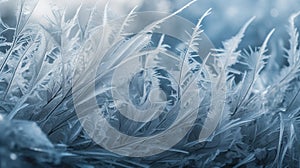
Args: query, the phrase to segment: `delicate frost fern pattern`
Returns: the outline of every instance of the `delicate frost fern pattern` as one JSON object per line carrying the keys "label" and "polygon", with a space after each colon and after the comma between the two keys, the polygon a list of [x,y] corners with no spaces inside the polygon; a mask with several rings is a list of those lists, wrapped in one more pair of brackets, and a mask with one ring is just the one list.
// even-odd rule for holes
{"label": "delicate frost fern pattern", "polygon": [[[15,18],[14,24],[8,24],[0,17],[0,167],[104,167],[273,167],[300,167],[300,116],[299,99],[300,94],[299,76],[300,66],[299,35],[295,22],[300,13],[293,14],[290,18],[287,32],[289,36],[288,47],[282,48],[284,55],[268,51],[268,46],[272,41],[272,35],[276,30],[270,30],[260,47],[241,50],[239,46],[246,34],[248,26],[256,20],[252,17],[232,38],[223,42],[223,48],[200,52],[204,40],[202,22],[204,18],[209,19],[210,10],[203,14],[194,28],[177,33],[178,37],[159,31],[179,13],[193,4],[195,0],[173,13],[158,15],[147,25],[134,27],[143,14],[136,12],[136,7],[125,17],[117,18],[110,15],[108,2],[103,11],[99,11],[97,3],[89,12],[87,22],[83,22],[80,18],[83,7],[79,7],[73,17],[68,17],[64,11],[53,7],[52,13],[54,17],[45,24],[34,23],[30,18],[38,0],[20,0]],[[120,145],[121,140],[137,137],[148,143],[146,137],[153,136],[149,143],[155,143],[161,133],[170,128],[175,128],[176,136],[184,135],[177,142],[175,136],[168,140],[172,145],[168,148],[162,145],[152,146],[133,146],[139,141],[132,140]],[[135,147],[137,153],[153,149],[162,150],[151,155],[140,157],[128,153]],[[106,129],[106,123],[129,137],[116,136]],[[288,62],[281,66],[276,60],[280,56]],[[217,121],[208,130],[206,121]],[[113,145],[115,150],[106,150]],[[100,121],[95,115],[103,116]],[[216,111],[222,111],[218,115],[214,115]]]}

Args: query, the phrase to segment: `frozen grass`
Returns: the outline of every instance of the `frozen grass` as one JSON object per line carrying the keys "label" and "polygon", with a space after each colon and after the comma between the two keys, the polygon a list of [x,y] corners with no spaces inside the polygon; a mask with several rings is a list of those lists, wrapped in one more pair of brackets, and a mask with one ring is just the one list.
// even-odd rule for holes
{"label": "frozen grass", "polygon": [[[72,18],[66,18],[63,10],[53,9],[54,20],[49,20],[49,25],[39,25],[28,21],[37,1],[20,1],[19,8],[16,12],[16,23],[13,27],[0,20],[0,116],[0,123],[7,125],[21,122],[16,120],[27,120],[36,122],[54,145],[46,148],[23,142],[27,146],[0,144],[0,156],[14,154],[18,157],[0,157],[8,159],[19,159],[21,165],[62,166],[85,167],[89,165],[97,167],[105,166],[120,167],[163,167],[170,166],[221,167],[230,166],[239,167],[243,166],[250,167],[300,167],[300,146],[299,141],[300,129],[299,96],[300,88],[299,84],[300,56],[298,39],[299,35],[294,22],[299,13],[292,15],[289,20],[287,31],[290,37],[288,48],[281,48],[284,55],[269,52],[267,48],[274,30],[271,30],[259,47],[255,48],[239,49],[239,44],[243,39],[247,28],[254,19],[250,19],[240,31],[230,39],[223,42],[223,48],[213,50],[214,67],[204,72],[199,72],[201,89],[209,94],[208,83],[215,87],[226,87],[226,101],[222,117],[213,135],[203,142],[198,142],[195,138],[196,127],[202,124],[198,119],[195,127],[180,143],[168,151],[158,155],[144,158],[134,158],[124,157],[108,152],[93,142],[83,130],[75,112],[73,101],[75,92],[84,93],[85,89],[90,86],[79,83],[83,80],[98,81],[105,80],[106,75],[112,70],[124,63],[124,59],[132,55],[155,55],[165,52],[168,46],[164,45],[162,36],[159,45],[146,51],[151,43],[152,32],[163,22],[185,9],[189,4],[176,12],[146,27],[137,35],[123,37],[129,24],[134,24],[135,10],[131,11],[124,21],[112,24],[110,16],[107,12],[107,7],[102,11],[98,11],[96,6],[90,12],[87,24],[83,24],[79,19],[80,7]],[[190,41],[186,42],[185,50],[181,50],[181,58],[175,66],[180,69],[184,61],[193,60],[196,56],[194,51],[199,47],[197,41],[202,32],[201,25],[202,18],[195,28]],[[86,79],[85,74],[96,70],[98,59],[108,54],[112,55],[106,61],[96,79]],[[186,71],[180,70],[180,79],[184,80],[194,68],[195,64],[202,65],[194,60],[190,70]],[[50,159],[40,160],[35,158],[41,157],[37,152],[43,152],[51,158],[55,155],[55,162]],[[10,129],[7,129],[8,134],[2,134],[0,142],[12,141],[9,133]],[[273,57],[282,57],[287,60],[287,65],[279,65]],[[101,95],[112,88],[101,87],[97,93]],[[6,167],[11,163],[0,159],[0,165]],[[86,93],[82,103],[91,99]],[[78,88],[72,88],[72,82],[78,82]],[[210,99],[203,98],[203,104],[209,104]],[[130,128],[130,123],[126,122],[123,127]],[[45,137],[32,134],[33,138]],[[201,108],[204,112],[208,110],[206,106]],[[218,101],[218,97],[214,97],[213,101]],[[23,132],[13,131],[17,135]],[[20,136],[31,136],[26,134]]]}

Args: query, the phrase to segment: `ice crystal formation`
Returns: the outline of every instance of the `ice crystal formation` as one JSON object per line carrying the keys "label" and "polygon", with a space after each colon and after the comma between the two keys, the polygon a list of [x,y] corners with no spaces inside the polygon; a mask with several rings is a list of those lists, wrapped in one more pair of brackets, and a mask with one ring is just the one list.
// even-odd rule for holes
{"label": "ice crystal formation", "polygon": [[[64,11],[53,4],[52,11],[53,18],[48,18],[47,23],[42,24],[31,19],[32,12],[37,4],[37,0],[20,0],[13,19],[1,17],[0,24],[0,167],[155,167],[300,167],[300,126],[299,95],[300,91],[299,78],[300,64],[299,35],[295,21],[300,13],[291,15],[286,23],[286,32],[290,39],[275,51],[267,49],[275,41],[272,36],[276,29],[269,29],[259,46],[242,49],[238,46],[247,35],[247,29],[255,20],[255,16],[241,26],[240,31],[232,33],[232,37],[222,42],[222,47],[212,49],[205,55],[199,55],[203,31],[210,28],[201,26],[203,19],[209,20],[209,14],[214,11],[209,9],[199,20],[193,28],[179,33],[188,35],[184,42],[167,34],[157,33],[163,24],[193,4],[194,0],[171,14],[164,15],[151,23],[138,28],[140,13],[133,8],[126,17],[117,17],[108,11],[109,3],[101,10],[95,5],[82,17],[83,6],[79,7],[70,18]],[[83,129],[82,124],[101,132],[102,122],[80,114],[92,112],[96,108],[101,109],[101,113],[110,124],[124,134],[139,137],[145,137],[163,132],[176,120],[179,114],[186,114],[197,109],[197,116],[192,127],[180,142],[165,151],[152,156],[142,157],[122,156],[107,150],[93,141],[90,133]],[[118,109],[131,111],[133,107],[146,114],[148,108],[163,111],[160,115],[145,122],[134,122],[121,115]],[[206,139],[199,141],[199,135],[204,124],[203,118],[211,117],[208,112],[222,107],[222,112],[214,130]],[[106,143],[115,143],[110,137],[100,134]],[[98,106],[88,106],[91,99],[96,99]],[[78,110],[76,104],[86,104],[85,109]],[[130,72],[139,65],[143,69],[137,72]],[[96,90],[92,93],[88,92],[91,87]],[[138,120],[143,120],[137,116],[130,116]],[[199,97],[187,96],[196,93]],[[0,1],[1,6],[8,1]],[[125,80],[127,74],[132,76]],[[193,105],[199,101],[197,108]],[[133,59],[138,61],[129,64]],[[140,30],[133,33],[133,29]]]}

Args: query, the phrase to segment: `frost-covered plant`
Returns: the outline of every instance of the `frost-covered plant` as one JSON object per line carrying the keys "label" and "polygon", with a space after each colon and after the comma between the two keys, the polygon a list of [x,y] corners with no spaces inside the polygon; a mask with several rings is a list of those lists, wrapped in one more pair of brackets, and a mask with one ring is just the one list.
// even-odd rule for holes
{"label": "frost-covered plant", "polygon": [[[241,50],[239,46],[248,26],[255,18],[250,19],[235,36],[223,42],[223,49],[212,49],[212,54],[202,59],[197,52],[202,31],[201,22],[210,12],[205,13],[190,34],[190,39],[181,43],[185,47],[173,49],[180,55],[174,58],[168,51],[171,47],[165,44],[167,35],[161,34],[157,37],[155,30],[163,23],[191,5],[193,1],[177,11],[146,26],[139,32],[131,34],[127,31],[135,21],[136,12],[134,8],[125,18],[111,18],[108,12],[109,3],[102,12],[97,9],[97,4],[89,12],[87,24],[83,24],[79,16],[82,9],[78,8],[73,17],[67,18],[65,11],[53,7],[53,18],[45,25],[35,24],[29,20],[37,1],[20,0],[14,27],[0,20],[0,129],[3,133],[0,138],[0,167],[10,166],[10,160],[17,160],[18,166],[46,166],[99,167],[103,166],[120,167],[176,167],[224,167],[228,166],[241,167],[300,167],[299,129],[300,125],[299,115],[299,71],[300,67],[299,34],[294,22],[299,13],[292,15],[289,21],[289,48],[283,49],[288,64],[281,68],[267,48],[274,30],[270,31],[260,47]],[[139,158],[121,156],[107,151],[95,143],[83,128],[75,111],[74,102],[87,103],[96,95],[88,90],[95,83],[98,102],[106,117],[128,134],[133,133],[147,135],[165,128],[170,122],[171,115],[166,115],[155,123],[143,124],[139,130],[130,122],[120,119],[111,106],[110,93],[114,88],[104,84],[113,77],[111,73],[130,59],[140,56],[150,57],[155,65],[154,72],[149,75],[158,79],[150,82],[146,73],[142,73],[134,78],[138,84],[131,88],[135,102],[128,102],[139,104],[147,99],[147,84],[156,82],[160,87],[164,87],[163,80],[167,85],[169,94],[168,107],[176,110],[176,102],[189,100],[180,100],[176,88],[181,88],[184,92],[190,88],[190,81],[198,80],[200,91],[204,93],[195,125],[182,141],[167,151],[157,155]],[[202,117],[207,117],[207,111],[220,107],[209,107],[210,101],[216,101],[220,104],[225,104],[218,126],[209,138],[199,142],[197,138],[203,124]],[[164,71],[174,69],[179,72],[179,81],[176,87],[171,86],[171,77]],[[164,57],[170,57],[175,60],[171,67],[160,63]],[[101,127],[101,123],[87,117],[86,125]],[[278,69],[278,75],[269,69],[270,63]],[[91,106],[79,113],[89,112],[98,107]],[[217,97],[208,94],[214,89],[218,89]],[[96,79],[90,78],[89,73],[96,73]],[[49,139],[51,144],[40,131],[37,124]],[[36,131],[24,133],[24,129],[31,129]],[[189,68],[184,70],[183,65],[188,62]],[[37,125],[22,120],[35,121]],[[24,142],[37,138],[33,143]],[[142,57],[141,62],[145,64],[145,57]],[[226,102],[221,101],[226,95]]]}

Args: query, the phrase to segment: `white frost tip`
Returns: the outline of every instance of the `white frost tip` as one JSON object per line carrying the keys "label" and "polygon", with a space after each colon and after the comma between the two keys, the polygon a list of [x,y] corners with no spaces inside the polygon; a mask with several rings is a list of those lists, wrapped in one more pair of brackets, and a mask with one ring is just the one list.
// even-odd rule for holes
{"label": "white frost tip", "polygon": [[11,160],[16,160],[17,159],[17,155],[13,153],[11,153],[10,156]]}

